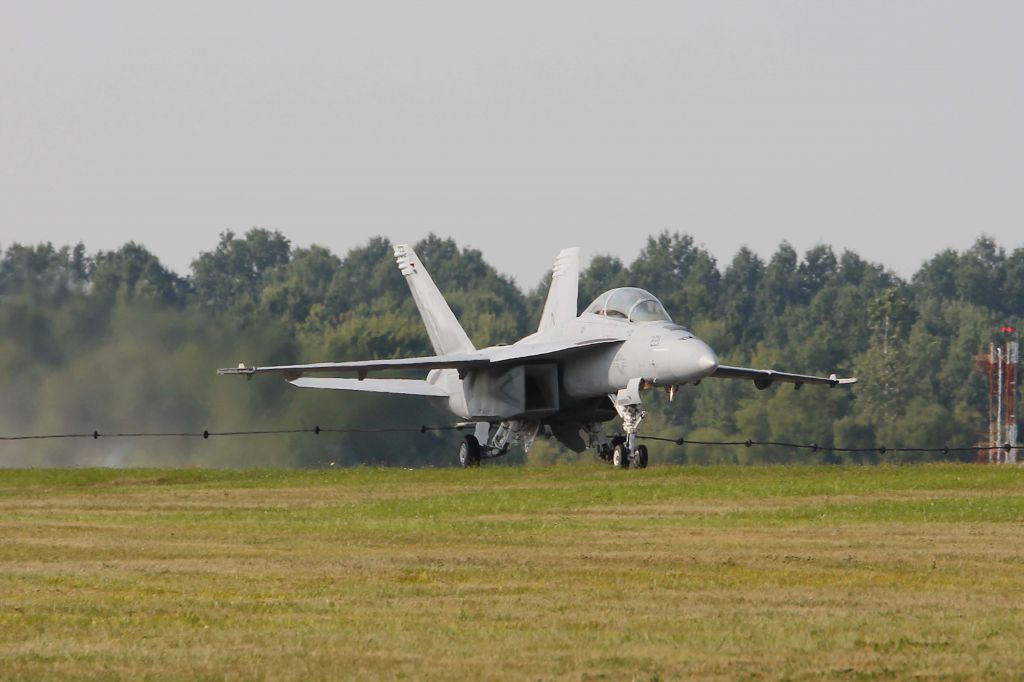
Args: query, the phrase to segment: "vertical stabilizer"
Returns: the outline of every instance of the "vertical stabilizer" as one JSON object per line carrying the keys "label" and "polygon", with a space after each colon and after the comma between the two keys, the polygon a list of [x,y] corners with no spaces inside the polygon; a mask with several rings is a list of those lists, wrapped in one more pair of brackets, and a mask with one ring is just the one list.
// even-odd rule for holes
{"label": "vertical stabilizer", "polygon": [[552,272],[551,283],[538,329],[540,331],[565,324],[576,319],[578,314],[579,247],[570,247],[562,250],[556,258]]}
{"label": "vertical stabilizer", "polygon": [[475,350],[472,343],[416,254],[409,245],[395,245],[394,252],[397,264],[405,277],[436,353],[441,355]]}

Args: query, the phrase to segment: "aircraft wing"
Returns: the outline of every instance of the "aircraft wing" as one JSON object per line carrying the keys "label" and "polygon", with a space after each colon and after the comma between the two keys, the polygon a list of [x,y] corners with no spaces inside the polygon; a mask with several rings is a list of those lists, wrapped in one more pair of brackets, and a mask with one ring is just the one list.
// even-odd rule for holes
{"label": "aircraft wing", "polygon": [[364,361],[334,362],[261,367],[240,365],[235,368],[218,369],[218,374],[229,375],[281,374],[291,381],[308,374],[356,374],[361,379],[371,372],[393,370],[416,370],[455,369],[461,372],[476,368],[521,362],[555,359],[586,349],[604,345],[621,343],[622,339],[605,338],[576,342],[562,342],[530,343],[511,346],[501,346],[474,352],[434,356]]}
{"label": "aircraft wing", "polygon": [[835,374],[825,377],[787,373],[773,370],[766,370],[720,365],[710,376],[718,378],[739,379],[747,379],[752,380],[758,389],[764,389],[776,382],[793,383],[798,388],[804,384],[826,384],[832,386],[853,384],[857,382],[857,378],[838,378]]}
{"label": "aircraft wing", "polygon": [[556,359],[577,353],[586,349],[622,343],[624,339],[616,338],[601,338],[581,341],[522,343],[515,345],[498,347],[490,359],[491,363],[511,363],[528,360]]}

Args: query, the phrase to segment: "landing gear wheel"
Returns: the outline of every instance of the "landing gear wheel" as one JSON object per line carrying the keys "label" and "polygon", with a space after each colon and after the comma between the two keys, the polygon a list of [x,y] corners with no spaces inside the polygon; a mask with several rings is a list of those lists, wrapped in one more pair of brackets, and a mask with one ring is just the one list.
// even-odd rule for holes
{"label": "landing gear wheel", "polygon": [[637,469],[643,469],[647,467],[648,463],[648,448],[644,445],[640,445],[633,454],[632,460]]}
{"label": "landing gear wheel", "polygon": [[459,448],[459,460],[461,468],[475,467],[480,465],[481,459],[481,448],[478,439],[474,436],[470,435],[465,437]]}
{"label": "landing gear wheel", "polygon": [[629,460],[628,451],[624,444],[616,444],[612,451],[612,464],[615,469],[627,469],[629,466]]}

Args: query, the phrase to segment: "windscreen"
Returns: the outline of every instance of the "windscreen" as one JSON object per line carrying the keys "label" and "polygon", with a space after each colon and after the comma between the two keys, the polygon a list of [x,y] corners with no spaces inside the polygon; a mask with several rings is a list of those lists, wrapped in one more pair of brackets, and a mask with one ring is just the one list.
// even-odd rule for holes
{"label": "windscreen", "polygon": [[600,295],[584,312],[632,322],[671,321],[671,319],[658,299],[648,292],[640,288],[616,288]]}

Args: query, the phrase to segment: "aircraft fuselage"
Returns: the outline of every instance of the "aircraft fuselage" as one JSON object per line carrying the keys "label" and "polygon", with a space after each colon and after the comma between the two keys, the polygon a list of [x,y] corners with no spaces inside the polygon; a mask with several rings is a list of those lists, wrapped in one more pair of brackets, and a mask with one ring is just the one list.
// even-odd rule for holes
{"label": "aircraft fuselage", "polygon": [[[614,339],[620,343],[604,344],[559,358],[469,371],[461,377],[456,370],[437,370],[427,379],[448,391],[447,409],[466,421],[488,421],[519,418],[555,422],[570,414],[575,421],[589,416],[580,413],[583,405],[594,404],[594,420],[608,419],[615,414],[605,400],[638,378],[648,386],[680,386],[697,382],[715,370],[719,359],[710,347],[684,327],[667,321],[633,322],[584,313],[573,323],[554,331],[534,334],[513,345],[544,343],[549,338],[564,341],[568,338],[581,344],[589,341]],[[485,353],[505,351],[509,346],[497,346],[479,351]]]}

